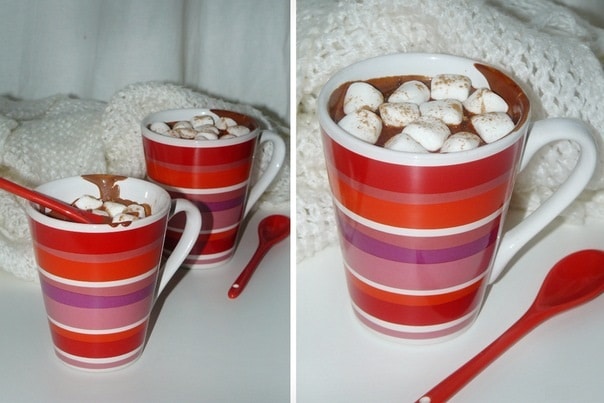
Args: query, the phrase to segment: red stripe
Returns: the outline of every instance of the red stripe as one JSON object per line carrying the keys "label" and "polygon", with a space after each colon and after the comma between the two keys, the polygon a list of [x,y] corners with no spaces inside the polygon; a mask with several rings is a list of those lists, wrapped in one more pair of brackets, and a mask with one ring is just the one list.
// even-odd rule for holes
{"label": "red stripe", "polygon": [[[200,234],[190,253],[192,255],[211,254],[220,253],[229,250],[234,246],[237,237],[238,225],[236,227],[226,231],[207,234]],[[170,251],[174,249],[181,235],[181,232],[175,231],[169,229],[166,234],[165,248]]]}
{"label": "red stripe", "polygon": [[199,166],[217,165],[228,164],[239,160],[248,159],[253,155],[256,143],[257,137],[253,137],[248,141],[226,147],[222,151],[220,146],[212,147],[183,147],[165,144],[151,141],[143,136],[143,145],[146,157],[152,160],[178,165]]}
{"label": "red stripe", "polygon": [[372,221],[398,227],[421,229],[450,228],[474,222],[488,216],[501,208],[507,199],[510,187],[508,183],[503,183],[495,188],[478,195],[468,198],[444,203],[426,204],[404,204],[386,201],[366,195],[354,190],[341,181],[332,178],[331,184],[334,195],[346,208],[359,215]]}
{"label": "red stripe", "polygon": [[164,218],[139,228],[130,229],[127,227],[118,227],[114,229],[108,226],[106,232],[96,233],[70,231],[52,228],[34,220],[30,220],[32,236],[38,243],[49,248],[72,253],[93,254],[120,253],[134,249],[150,244],[163,237],[166,224],[166,219]]}
{"label": "red stripe", "polygon": [[57,348],[67,353],[81,357],[94,358],[106,358],[119,356],[130,352],[141,346],[144,342],[146,330],[146,322],[134,328],[123,332],[115,333],[94,335],[77,333],[62,329],[50,322],[51,331],[54,343]]}
{"label": "red stripe", "polygon": [[454,192],[474,187],[487,182],[504,174],[511,166],[515,166],[515,162],[520,156],[522,142],[517,142],[505,150],[483,159],[455,165],[439,166],[415,166],[394,164],[371,159],[367,157],[356,153],[336,143],[323,132],[323,143],[328,164],[335,166],[339,173],[359,182],[368,184],[373,187],[396,192],[408,193],[429,194]]}
{"label": "red stripe", "polygon": [[478,287],[473,287],[466,295],[462,292],[458,293],[457,298],[447,302],[436,304],[430,304],[431,297],[414,297],[417,305],[402,305],[395,295],[390,293],[395,301],[390,301],[378,298],[375,294],[386,295],[384,291],[374,291],[372,295],[366,292],[366,288],[360,287],[357,279],[347,272],[348,288],[352,299],[359,308],[378,319],[395,324],[414,326],[426,326],[450,322],[468,314],[480,304],[485,282],[481,281]]}

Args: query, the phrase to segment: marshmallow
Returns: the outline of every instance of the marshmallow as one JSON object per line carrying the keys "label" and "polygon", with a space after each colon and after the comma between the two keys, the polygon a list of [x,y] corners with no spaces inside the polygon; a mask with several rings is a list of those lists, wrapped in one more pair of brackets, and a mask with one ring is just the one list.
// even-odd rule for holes
{"label": "marshmallow", "polygon": [[514,127],[514,124],[511,118],[506,113],[500,112],[494,112],[490,113],[471,116],[471,121],[478,135],[487,143],[491,143],[503,137],[512,131]]}
{"label": "marshmallow", "polygon": [[149,127],[150,130],[159,134],[168,134],[170,130],[170,126],[167,124],[163,122],[153,122]]}
{"label": "marshmallow", "polygon": [[457,132],[446,139],[442,146],[440,150],[441,153],[457,152],[461,151],[470,150],[476,148],[480,145],[481,139],[480,137],[473,133],[467,132]]}
{"label": "marshmallow", "polygon": [[91,211],[93,214],[105,217],[109,217],[109,214],[105,211],[100,209],[96,209]]}
{"label": "marshmallow", "polygon": [[129,205],[128,205],[125,209],[122,214],[129,215],[133,215],[139,218],[143,218],[146,217],[146,213],[145,209],[142,205],[134,203]]}
{"label": "marshmallow", "polygon": [[194,129],[198,130],[202,127],[208,126],[214,126],[214,120],[212,116],[208,115],[196,115],[198,116],[193,116],[190,120],[191,125]]}
{"label": "marshmallow", "polygon": [[420,117],[419,107],[413,103],[384,103],[379,106],[379,114],[385,126],[402,127],[412,122]]}
{"label": "marshmallow", "polygon": [[478,88],[463,102],[463,106],[470,112],[476,114],[482,114],[492,112],[507,112],[508,108],[508,105],[504,99],[494,92],[487,88]]}
{"label": "marshmallow", "polygon": [[397,151],[409,152],[424,153],[428,152],[424,147],[407,134],[402,132],[395,135],[388,140],[384,145],[385,148]]}
{"label": "marshmallow", "polygon": [[454,74],[440,74],[433,77],[431,81],[431,97],[436,100],[445,99],[455,99],[462,102],[468,98],[469,93],[471,86],[471,81],[467,76]]}
{"label": "marshmallow", "polygon": [[198,132],[196,136],[195,135],[195,140],[216,140],[219,138],[218,134],[217,134],[210,132]]}
{"label": "marshmallow", "polygon": [[223,135],[219,138],[222,139],[226,139],[234,138],[238,137],[232,134],[231,134],[228,133]]}
{"label": "marshmallow", "polygon": [[430,90],[423,82],[415,80],[411,80],[406,82],[401,85],[392,93],[388,99],[388,102],[395,103],[412,102],[410,103],[420,104],[429,100],[430,98]]}
{"label": "marshmallow", "polygon": [[229,127],[238,125],[237,124],[237,122],[233,119],[229,117],[221,117],[215,122],[215,126],[219,129],[221,130],[225,130]]}
{"label": "marshmallow", "polygon": [[104,205],[102,201],[92,196],[88,195],[84,195],[76,200],[73,204],[76,207],[82,210],[93,210],[98,209]]}
{"label": "marshmallow", "polygon": [[461,102],[455,99],[446,99],[440,100],[431,101],[420,104],[419,109],[422,116],[427,116],[436,118],[441,120],[446,124],[457,125],[461,123],[463,119],[463,107]]}
{"label": "marshmallow", "polygon": [[250,129],[248,127],[241,125],[237,125],[233,126],[227,127],[227,133],[232,134],[238,137],[250,133]]}
{"label": "marshmallow", "polygon": [[429,151],[436,151],[441,148],[442,145],[446,139],[450,134],[450,130],[446,124],[440,120],[432,117],[420,117],[419,119],[409,124],[403,129],[403,133],[407,134]]}
{"label": "marshmallow", "polygon": [[338,122],[338,125],[347,132],[364,141],[371,143],[375,143],[381,133],[382,127],[382,122],[378,115],[366,109],[362,109],[346,115]]}
{"label": "marshmallow", "polygon": [[115,216],[112,217],[112,223],[116,223],[129,222],[134,221],[138,219],[138,217],[134,215],[124,213],[120,213]]}
{"label": "marshmallow", "polygon": [[370,84],[363,82],[353,82],[348,88],[345,95],[343,103],[343,109],[346,115],[364,108],[372,111],[376,111],[379,105],[384,102],[383,94],[377,89]]}
{"label": "marshmallow", "polygon": [[181,127],[177,128],[172,130],[172,131],[177,134],[179,138],[188,139],[192,139],[196,137],[197,133],[197,132],[194,128],[190,127]]}
{"label": "marshmallow", "polygon": [[179,121],[175,123],[174,124],[172,128],[174,130],[175,130],[184,129],[182,128],[188,129],[193,128],[191,122],[187,121]]}
{"label": "marshmallow", "polygon": [[119,214],[123,213],[126,208],[126,206],[120,203],[109,201],[104,201],[103,206],[104,210],[110,215],[108,216],[114,217],[118,215]]}

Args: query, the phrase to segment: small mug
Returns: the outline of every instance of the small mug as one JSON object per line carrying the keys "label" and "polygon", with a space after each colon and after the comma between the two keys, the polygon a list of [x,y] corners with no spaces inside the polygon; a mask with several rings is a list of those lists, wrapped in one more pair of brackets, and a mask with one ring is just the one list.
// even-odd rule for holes
{"label": "small mug", "polygon": [[[380,334],[394,339],[419,343],[441,341],[453,337],[469,327],[477,316],[484,299],[487,285],[495,280],[516,252],[557,216],[581,193],[593,175],[597,161],[597,147],[589,130],[577,120],[554,118],[531,123],[531,107],[527,95],[510,76],[496,68],[477,61],[451,55],[403,53],[377,57],[356,63],[336,73],[324,86],[318,99],[318,116],[349,292],[355,314],[364,325]],[[393,76],[413,76],[432,77],[438,74],[457,74],[469,77],[474,88],[488,87],[505,99],[515,126],[511,133],[496,141],[471,150],[448,153],[413,153],[390,150],[357,139],[340,128],[330,113],[333,103],[332,94],[344,83]],[[512,229],[503,233],[503,225],[517,174],[542,146],[561,140],[570,140],[579,145],[581,152],[577,164],[567,181],[540,207]]]}
{"label": "small mug", "polygon": [[[193,202],[202,213],[203,223],[197,240],[190,254],[184,262],[184,266],[195,269],[215,267],[225,263],[233,256],[240,233],[240,225],[253,206],[278,174],[285,157],[285,142],[278,135],[262,128],[258,121],[249,116],[231,111],[203,109],[177,109],[154,113],[143,119],[141,125],[143,145],[148,179],[165,188],[172,196],[185,198]],[[157,122],[170,123],[189,120],[195,116],[211,116],[215,121],[222,117],[227,117],[248,128],[250,133],[235,138],[207,140],[184,139],[157,133],[150,129],[151,124]],[[271,160],[259,179],[251,186],[250,181],[256,148],[266,142],[271,142],[273,147]],[[170,222],[166,238],[165,250],[169,254],[178,240],[183,226],[182,219],[177,216]]]}
{"label": "small mug", "polygon": [[[201,216],[193,204],[183,199],[172,200],[167,192],[157,185],[136,178],[127,178],[118,182],[120,197],[142,204],[147,203],[151,208],[151,215],[124,225],[88,224],[66,221],[43,214],[37,205],[28,205],[27,210],[43,297],[56,355],[65,363],[73,367],[93,371],[117,369],[132,363],[141,355],[144,347],[152,307],[191,249],[201,226]],[[78,176],[54,181],[39,186],[36,190],[69,203],[84,195],[99,195],[99,190],[96,185]],[[165,263],[161,266],[163,243],[168,220],[179,211],[186,215],[186,227],[179,243]]]}

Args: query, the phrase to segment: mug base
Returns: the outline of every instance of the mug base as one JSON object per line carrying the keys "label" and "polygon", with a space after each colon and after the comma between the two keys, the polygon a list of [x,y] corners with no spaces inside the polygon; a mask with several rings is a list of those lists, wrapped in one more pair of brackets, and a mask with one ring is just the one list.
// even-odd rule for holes
{"label": "mug base", "polygon": [[445,329],[440,329],[433,327],[425,327],[428,329],[421,329],[421,327],[416,327],[407,330],[399,329],[395,329],[378,324],[373,321],[368,319],[368,314],[362,311],[352,303],[352,309],[354,314],[363,328],[383,339],[400,344],[411,345],[425,345],[436,344],[448,341],[457,337],[469,329],[476,319],[478,311],[472,312],[464,317],[453,322],[453,324]]}
{"label": "mug base", "polygon": [[98,359],[81,357],[71,355],[62,351],[56,347],[54,347],[55,354],[62,363],[71,368],[87,372],[107,372],[116,371],[127,367],[135,363],[142,355],[143,346],[129,353],[122,356],[116,357]]}

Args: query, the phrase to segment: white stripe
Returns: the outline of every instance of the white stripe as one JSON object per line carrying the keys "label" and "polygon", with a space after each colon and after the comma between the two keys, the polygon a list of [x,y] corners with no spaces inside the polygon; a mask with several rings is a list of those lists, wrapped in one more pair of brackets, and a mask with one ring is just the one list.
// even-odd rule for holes
{"label": "white stripe", "polygon": [[72,355],[61,350],[55,346],[55,351],[59,354],[67,358],[80,362],[90,364],[109,364],[123,360],[139,353],[139,351],[143,348],[144,344],[132,351],[127,353],[120,356],[105,358],[90,358]]}
{"label": "white stripe", "polygon": [[401,295],[420,296],[428,296],[444,294],[454,292],[465,288],[481,280],[487,274],[488,270],[476,277],[466,282],[459,285],[447,288],[430,290],[411,290],[392,287],[377,283],[364,277],[351,268],[346,262],[344,262],[346,269],[354,276],[362,282],[367,284],[377,289],[388,292]]}
{"label": "white stripe", "polygon": [[451,235],[467,232],[480,227],[492,221],[502,213],[503,207],[486,217],[474,222],[460,226],[447,228],[431,229],[417,229],[396,227],[374,222],[356,214],[345,207],[334,197],[333,200],[339,210],[350,218],[366,226],[382,232],[389,233],[395,235],[419,237],[433,237]]}
{"label": "white stripe", "polygon": [[[226,227],[220,228],[213,228],[209,230],[200,230],[199,234],[208,234],[225,232],[233,229],[240,225],[240,221],[238,221],[238,222],[232,225]],[[175,232],[182,233],[184,229],[180,228],[177,228],[172,226],[168,226],[168,229]]]}
{"label": "white stripe", "polygon": [[460,318],[453,321],[437,325],[419,326],[413,326],[390,323],[374,317],[365,312],[352,302],[353,309],[360,315],[372,323],[379,326],[390,330],[403,332],[416,333],[427,333],[437,331],[445,330],[453,327],[475,315],[476,311],[480,309],[480,305],[468,314]]}
{"label": "white stripe", "polygon": [[55,281],[63,284],[81,287],[96,288],[102,288],[119,286],[131,284],[144,279],[148,277],[156,274],[157,270],[157,266],[153,268],[147,272],[137,276],[121,280],[117,280],[101,282],[94,282],[74,280],[68,279],[54,275],[48,272],[43,269],[38,265],[38,270],[43,276]]}
{"label": "white stripe", "polygon": [[132,329],[144,323],[148,319],[148,315],[140,320],[132,324],[118,328],[108,329],[85,329],[77,328],[65,325],[55,320],[48,316],[49,321],[50,321],[56,326],[71,332],[90,335],[101,335],[118,333]]}

